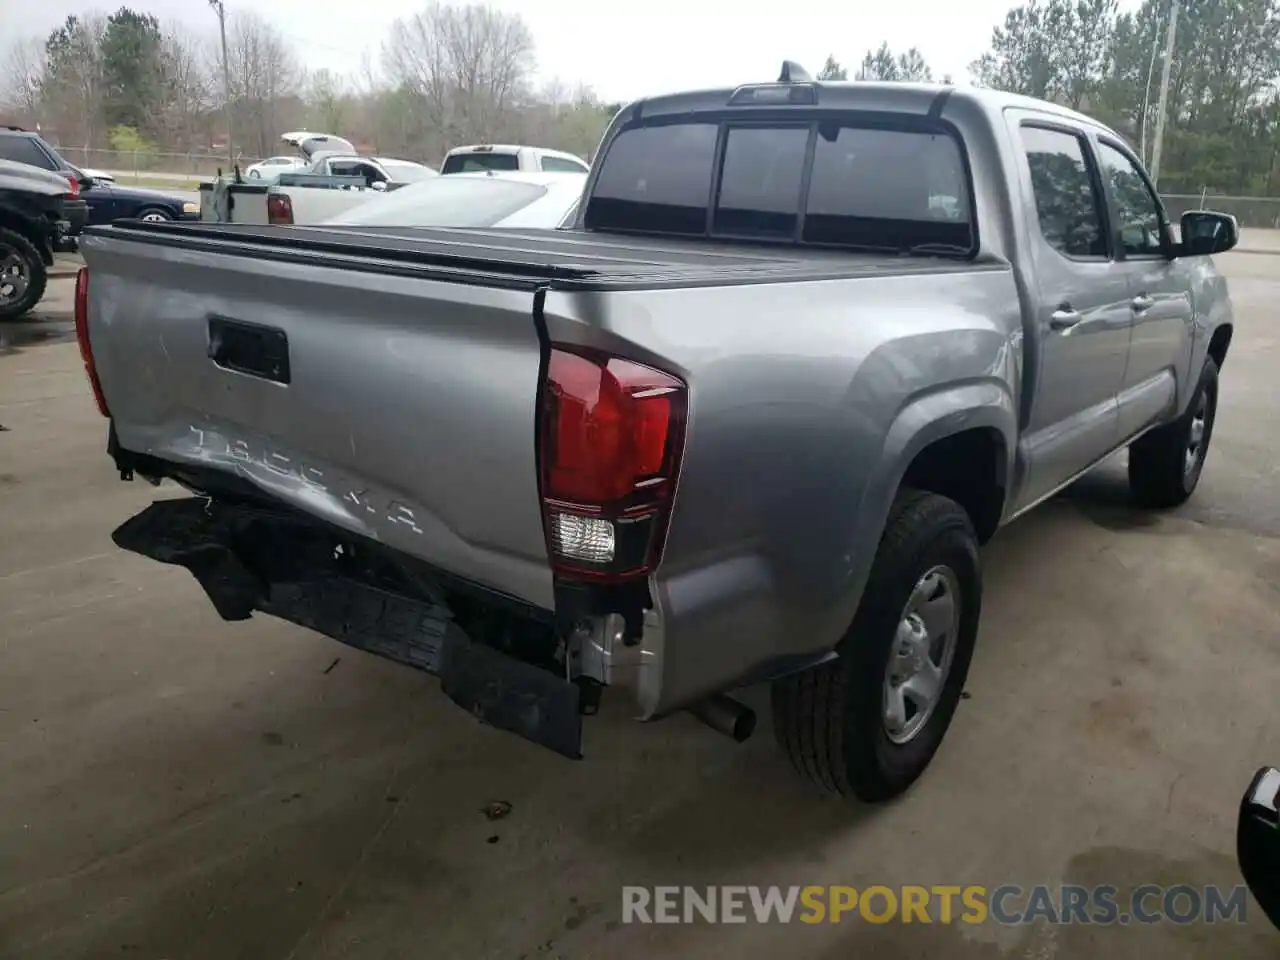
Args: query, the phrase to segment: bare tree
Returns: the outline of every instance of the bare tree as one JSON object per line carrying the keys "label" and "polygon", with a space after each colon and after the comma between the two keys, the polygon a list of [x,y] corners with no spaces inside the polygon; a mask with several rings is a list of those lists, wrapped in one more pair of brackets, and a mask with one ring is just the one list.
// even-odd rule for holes
{"label": "bare tree", "polygon": [[315,120],[315,126],[326,132],[337,132],[344,129],[348,117],[351,112],[351,97],[342,78],[329,69],[319,69],[311,76],[308,84],[307,95],[310,116]]}
{"label": "bare tree", "polygon": [[384,69],[392,85],[405,91],[417,102],[422,134],[442,150],[452,143],[494,139],[528,95],[529,80],[534,64],[532,35],[523,18],[482,5],[450,6],[434,2],[421,12],[396,22],[383,49]]}
{"label": "bare tree", "polygon": [[[302,68],[285,38],[278,30],[254,12],[238,12],[228,18],[227,54],[234,120],[241,148],[257,156],[267,156],[274,147],[282,116],[283,100],[297,97],[303,76]],[[222,69],[219,53],[218,66]]]}
{"label": "bare tree", "polygon": [[105,133],[102,115],[104,84],[101,54],[101,41],[106,25],[105,18],[98,13],[81,18],[72,15],[58,28],[53,31],[45,42],[45,68],[40,84],[40,110],[42,117],[56,128],[59,140],[64,144],[80,143],[87,152]]}
{"label": "bare tree", "polygon": [[205,140],[203,125],[212,104],[212,83],[197,42],[193,41],[187,29],[178,23],[166,27],[161,43],[160,60],[163,112],[157,123],[163,144],[190,148]]}
{"label": "bare tree", "polygon": [[13,39],[5,53],[0,75],[0,107],[18,115],[17,119],[28,124],[35,123],[38,117],[41,97],[41,84],[46,68],[45,44],[37,37]]}

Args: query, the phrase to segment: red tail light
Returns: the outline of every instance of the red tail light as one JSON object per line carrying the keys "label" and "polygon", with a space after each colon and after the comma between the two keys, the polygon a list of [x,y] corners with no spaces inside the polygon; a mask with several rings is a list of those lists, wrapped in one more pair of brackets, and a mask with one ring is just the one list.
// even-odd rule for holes
{"label": "red tail light", "polygon": [[545,528],[554,571],[568,577],[613,580],[628,579],[650,573],[660,557],[683,448],[688,389],[684,382],[671,375],[625,359],[556,347],[551,351],[544,393],[539,453]]}
{"label": "red tail light", "polygon": [[267,193],[267,213],[269,225],[290,225],[294,223],[291,199],[287,194],[279,194]]}
{"label": "red tail light", "polygon": [[88,305],[88,288],[89,278],[87,266],[80,266],[76,279],[74,302],[74,319],[77,338],[86,373],[99,411],[105,418],[110,415],[101,387],[96,370],[89,336],[87,311]]}
{"label": "red tail light", "polygon": [[78,198],[80,193],[80,187],[78,179],[73,175],[68,175],[66,178],[70,186],[69,196],[73,199]]}

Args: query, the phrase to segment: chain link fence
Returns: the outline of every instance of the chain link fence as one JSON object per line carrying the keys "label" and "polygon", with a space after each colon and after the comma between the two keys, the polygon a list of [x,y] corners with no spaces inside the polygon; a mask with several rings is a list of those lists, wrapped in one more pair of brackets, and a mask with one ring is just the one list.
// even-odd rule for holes
{"label": "chain link fence", "polygon": [[[219,169],[228,172],[227,156],[206,150],[185,152],[153,150],[125,151],[58,145],[58,152],[72,165],[111,173],[118,182],[193,181],[214,177]],[[236,157],[236,162],[243,168],[264,158],[243,155]]]}
{"label": "chain link fence", "polygon": [[1254,228],[1275,230],[1280,229],[1280,197],[1256,197],[1223,195],[1206,190],[1197,195],[1168,194],[1161,196],[1171,219],[1176,223],[1184,212],[1195,210],[1210,210],[1235,216],[1242,228]]}

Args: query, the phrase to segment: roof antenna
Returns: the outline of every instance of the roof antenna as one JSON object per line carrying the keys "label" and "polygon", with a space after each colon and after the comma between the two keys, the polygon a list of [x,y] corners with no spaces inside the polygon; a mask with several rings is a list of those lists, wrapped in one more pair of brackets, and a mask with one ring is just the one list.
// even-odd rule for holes
{"label": "roof antenna", "polygon": [[812,82],[812,78],[808,73],[801,65],[794,61],[784,60],[781,70],[778,82],[782,83],[805,82]]}

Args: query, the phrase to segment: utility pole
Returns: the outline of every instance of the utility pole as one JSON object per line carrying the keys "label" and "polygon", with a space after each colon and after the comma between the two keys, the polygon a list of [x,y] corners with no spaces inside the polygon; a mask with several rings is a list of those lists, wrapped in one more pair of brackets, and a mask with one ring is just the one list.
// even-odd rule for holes
{"label": "utility pole", "polygon": [[234,155],[232,131],[232,106],[230,74],[227,44],[225,9],[224,0],[209,0],[210,5],[215,11],[219,19],[223,78],[227,143],[228,175],[234,175]]}
{"label": "utility pole", "polygon": [[1153,38],[1152,47],[1145,87],[1140,126],[1141,145],[1140,150],[1140,158],[1144,164],[1149,164],[1148,143],[1148,131],[1150,116],[1150,98],[1152,81],[1154,77],[1155,66],[1160,52],[1160,37],[1157,29]]}
{"label": "utility pole", "polygon": [[1171,66],[1175,48],[1177,22],[1179,11],[1179,0],[1171,0],[1170,18],[1167,36],[1165,57],[1163,65],[1152,161],[1151,176],[1153,183],[1158,188],[1159,172],[1166,115]]}

